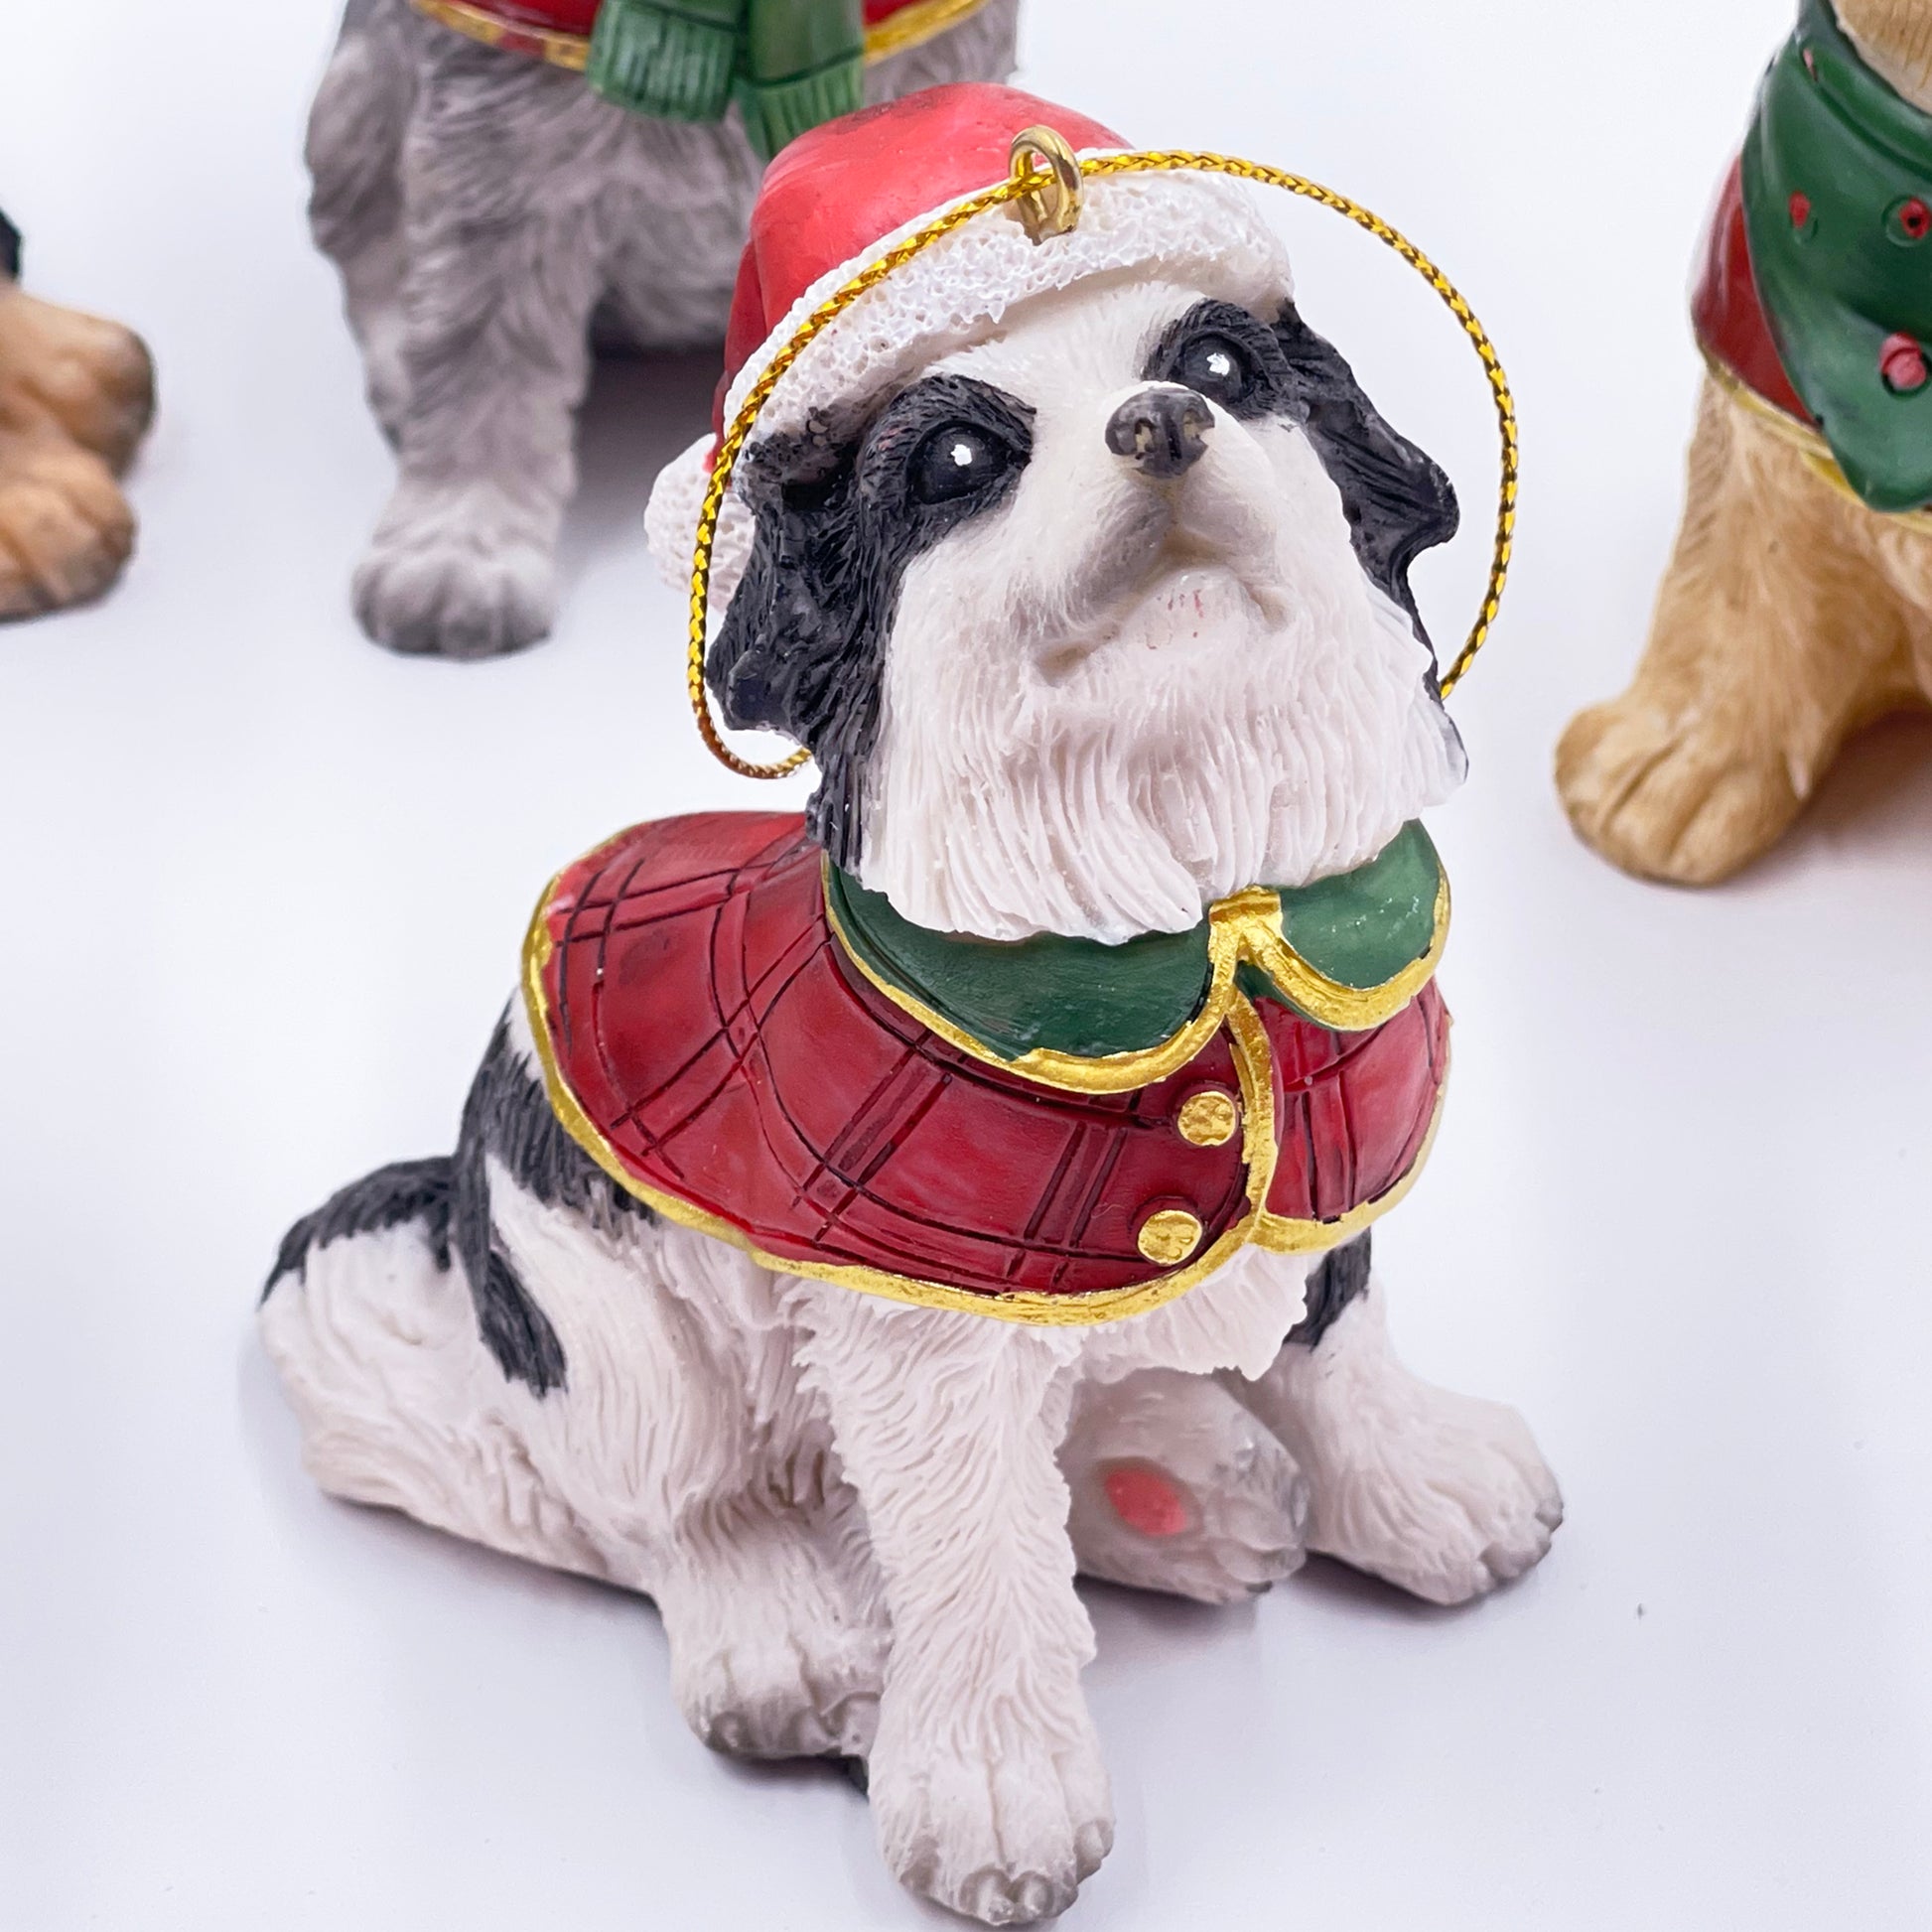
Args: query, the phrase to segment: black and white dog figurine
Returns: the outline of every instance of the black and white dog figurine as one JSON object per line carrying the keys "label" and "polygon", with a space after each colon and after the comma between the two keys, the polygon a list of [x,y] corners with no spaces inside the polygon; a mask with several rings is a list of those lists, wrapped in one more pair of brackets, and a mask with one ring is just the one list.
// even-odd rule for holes
{"label": "black and white dog figurine", "polygon": [[[1093,1644],[1075,1570],[1214,1601],[1262,1587],[1317,1549],[1445,1605],[1476,1596],[1538,1562],[1562,1513],[1556,1485],[1515,1412],[1420,1382],[1392,1354],[1364,1236],[1324,1256],[1244,1249],[1164,1307],[1090,1326],[1031,1325],[898,1302],[777,1269],[633,1197],[562,1127],[545,1088],[529,1010],[514,1001],[465,1107],[456,1154],[372,1173],[289,1232],[260,1315],[321,1484],[503,1550],[648,1592],[665,1620],[677,1703],[700,1737],[731,1752],[866,1757],[882,1853],[906,1884],[995,1925],[1061,1911],[1113,1840],[1108,1780],[1078,1680]],[[811,821],[833,859],[922,927],[1001,942],[1050,932],[1101,941],[1194,928],[1208,905],[1261,880],[1303,882],[1359,866],[1458,783],[1464,762],[1406,585],[1411,557],[1454,526],[1448,481],[1384,422],[1290,298],[1280,247],[1235,189],[1193,179],[1090,183],[1094,211],[1051,257],[991,214],[919,258],[936,278],[828,333],[785,380],[743,467],[710,668],[732,723],[779,725],[812,746],[823,774]],[[1094,1472],[1128,1459],[1162,1470],[1196,1506],[1180,1534],[1109,1507]],[[688,471],[660,483],[667,554],[688,557]],[[884,240],[870,233],[786,310],[792,320]],[[994,88],[1016,126],[1053,111]]]}
{"label": "black and white dog figurine", "polygon": [[[348,319],[363,352],[370,405],[398,454],[398,482],[353,580],[354,612],[370,636],[399,651],[475,658],[516,649],[547,633],[555,604],[554,551],[563,512],[575,489],[574,417],[589,379],[593,318],[612,340],[641,349],[696,348],[721,342],[759,168],[735,109],[718,125],[675,123],[634,114],[594,94],[578,72],[458,34],[401,0],[348,0],[339,42],[311,113],[307,140],[313,236],[342,271]],[[954,27],[868,67],[867,97],[882,101],[942,80],[1004,78],[1013,69],[1017,0],[989,0]]]}

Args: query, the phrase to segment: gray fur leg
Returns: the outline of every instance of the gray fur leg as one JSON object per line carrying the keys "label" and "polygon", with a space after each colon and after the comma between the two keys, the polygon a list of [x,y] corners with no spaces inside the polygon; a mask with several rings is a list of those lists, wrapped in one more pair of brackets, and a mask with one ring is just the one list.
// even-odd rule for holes
{"label": "gray fur leg", "polygon": [[[734,113],[719,127],[676,124],[633,115],[594,95],[577,74],[481,45],[417,15],[406,0],[349,0],[338,49],[312,114],[309,139],[315,237],[340,266],[376,415],[399,449],[401,475],[353,585],[356,615],[370,635],[397,650],[474,658],[516,648],[544,634],[552,621],[555,538],[575,482],[572,417],[588,381],[590,318],[600,310],[610,338],[652,348],[689,348],[720,340],[759,170]],[[995,0],[957,28],[868,70],[868,95],[879,100],[947,79],[1002,78],[1012,69],[1017,0]]]}
{"label": "gray fur leg", "polygon": [[601,156],[583,154],[581,172],[548,168],[547,123],[585,104],[586,90],[574,75],[444,33],[425,41],[425,78],[402,155],[407,263],[403,356],[409,403],[400,438],[400,477],[353,585],[356,614],[372,637],[401,651],[477,658],[518,648],[548,631],[554,601],[554,548],[564,506],[575,486],[573,415],[589,376],[588,324],[605,276],[594,199]]}
{"label": "gray fur leg", "polygon": [[402,291],[406,258],[399,171],[402,146],[416,97],[415,43],[425,24],[404,0],[349,0],[340,40],[310,113],[305,152],[313,183],[308,216],[316,245],[336,262],[344,281],[345,314],[363,355],[367,395],[373,412],[391,442],[398,438],[409,398],[403,364]]}

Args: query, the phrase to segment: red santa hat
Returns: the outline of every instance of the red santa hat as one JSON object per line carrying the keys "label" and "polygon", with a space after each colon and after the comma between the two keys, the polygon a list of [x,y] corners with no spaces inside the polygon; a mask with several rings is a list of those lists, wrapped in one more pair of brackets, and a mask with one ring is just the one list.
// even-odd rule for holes
{"label": "red santa hat", "polygon": [[[767,365],[820,303],[935,215],[1008,177],[1013,138],[1031,126],[1050,126],[1080,155],[1124,151],[1130,144],[1087,117],[1004,85],[965,83],[931,88],[822,124],[782,149],[762,179],[736,284],[713,428],[660,473],[645,515],[651,554],[674,586],[688,582],[699,515],[719,439]],[[1036,243],[1005,207],[969,219],[884,277],[815,337],[781,378],[757,420],[748,447],[802,428],[815,413],[864,409],[946,354],[992,336],[1014,304],[1099,276],[1134,271],[1255,309],[1287,300],[1292,285],[1285,248],[1238,184],[1189,171],[1087,177],[1076,225]],[[751,517],[736,487],[740,468],[723,502],[712,562],[710,608],[714,624],[722,620],[750,552]]]}

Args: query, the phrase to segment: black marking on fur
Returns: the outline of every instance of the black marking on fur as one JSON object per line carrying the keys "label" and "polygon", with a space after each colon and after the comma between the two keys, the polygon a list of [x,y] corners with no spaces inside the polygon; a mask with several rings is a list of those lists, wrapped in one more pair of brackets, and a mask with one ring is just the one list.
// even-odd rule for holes
{"label": "black marking on fur", "polygon": [[1308,1279],[1305,1317],[1290,1331],[1286,1341],[1315,1348],[1347,1305],[1365,1292],[1368,1285],[1371,1262],[1371,1234],[1366,1231],[1354,1239],[1324,1254]]}
{"label": "black marking on fur", "polygon": [[[1224,301],[1206,300],[1195,305],[1169,326],[1146,360],[1142,374],[1150,382],[1174,382],[1194,388],[1244,422],[1281,415],[1299,423],[1306,420],[1306,411],[1300,404],[1287,354],[1273,328],[1244,309]],[[1212,384],[1195,367],[1199,345],[1206,342],[1225,345],[1240,363],[1232,377]]]}
{"label": "black marking on fur", "polygon": [[1305,429],[1342,497],[1356,553],[1368,578],[1409,614],[1423,642],[1430,643],[1407,576],[1421,551],[1450,540],[1458,527],[1459,511],[1454,489],[1445,472],[1421,448],[1400,435],[1375,409],[1342,355],[1303,321],[1292,303],[1286,306],[1274,329],[1293,371],[1298,397],[1307,411]]}
{"label": "black marking on fur", "polygon": [[0,210],[0,276],[17,282],[20,273],[22,236],[17,228],[7,217],[4,210]]}
{"label": "black marking on fur", "polygon": [[309,1255],[339,1240],[378,1232],[409,1222],[422,1222],[439,1268],[448,1266],[453,1163],[446,1157],[387,1165],[342,1189],[317,1210],[294,1224],[284,1238],[261,1298],[264,1302],[286,1276],[305,1279]]}
{"label": "black marking on fur", "polygon": [[506,1378],[522,1381],[539,1397],[566,1384],[568,1365],[554,1328],[492,1237],[486,1161],[497,1161],[517,1186],[546,1206],[566,1208],[609,1232],[624,1219],[653,1218],[647,1205],[618,1188],[564,1130],[538,1080],[511,1047],[507,1014],[498,1023],[467,1100],[453,1173],[451,1237],[471,1286],[483,1337]]}
{"label": "black marking on fur", "polygon": [[649,1207],[617,1187],[563,1130],[539,1082],[511,1047],[507,1014],[499,1021],[466,1102],[457,1153],[451,1157],[395,1164],[350,1184],[288,1231],[262,1300],[287,1276],[305,1277],[308,1257],[335,1241],[415,1221],[423,1225],[438,1267],[447,1269],[453,1248],[462,1261],[483,1342],[507,1379],[521,1381],[540,1397],[567,1384],[567,1360],[554,1328],[492,1237],[486,1161],[495,1160],[519,1187],[546,1206],[567,1208],[606,1233],[627,1220],[654,1218]]}
{"label": "black marking on fur", "polygon": [[1343,357],[1287,303],[1272,327],[1235,305],[1209,300],[1193,307],[1168,330],[1149,358],[1144,372],[1149,380],[1186,380],[1190,348],[1208,337],[1222,338],[1242,353],[1248,366],[1234,393],[1212,397],[1242,420],[1277,414],[1301,424],[1341,495],[1356,555],[1369,579],[1409,614],[1425,643],[1429,642],[1407,577],[1420,551],[1452,538],[1458,523],[1457,501],[1448,477],[1423,450],[1398,434],[1376,410]]}
{"label": "black marking on fur", "polygon": [[[861,432],[816,419],[796,437],[775,438],[748,457],[740,476],[757,520],[752,557],[709,654],[708,679],[730,726],[778,729],[809,748],[823,776],[807,808],[808,829],[839,866],[857,866],[865,776],[878,731],[884,654],[907,564],[967,518],[992,510],[1007,499],[1032,452],[1032,409],[983,381],[947,374],[926,379],[894,398]],[[1014,460],[984,490],[938,502],[920,500],[913,488],[914,460],[936,431],[958,424],[1003,443]]]}

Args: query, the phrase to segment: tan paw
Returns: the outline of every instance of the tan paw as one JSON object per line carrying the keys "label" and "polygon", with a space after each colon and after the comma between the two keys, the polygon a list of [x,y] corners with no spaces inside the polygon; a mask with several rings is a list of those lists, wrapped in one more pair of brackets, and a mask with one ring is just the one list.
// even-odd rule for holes
{"label": "tan paw", "polygon": [[1647,702],[1634,690],[1618,700],[1586,710],[1573,720],[1560,741],[1556,761],[1557,786],[1576,830],[1587,843],[1624,871],[1677,884],[1708,885],[1725,879],[1767,850],[1788,827],[1804,800],[1780,748],[1750,742],[1755,735],[1715,710],[1692,716]]}
{"label": "tan paw", "polygon": [[0,619],[21,618],[68,606],[99,594],[112,582],[132,550],[134,521],[108,467],[100,457],[68,441],[0,436]]}
{"label": "tan paw", "polygon": [[138,337],[121,325],[39,300],[16,288],[0,286],[0,430],[53,430],[98,457],[115,471],[124,467],[151,420],[155,401],[152,359]]}

